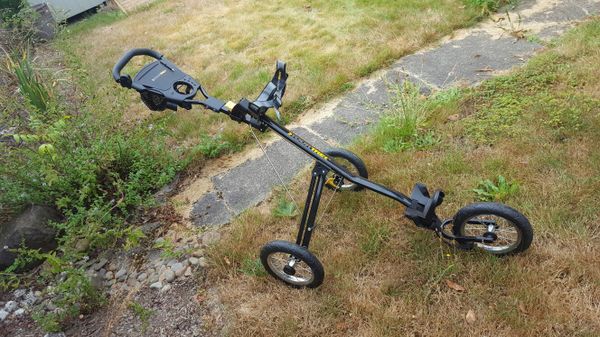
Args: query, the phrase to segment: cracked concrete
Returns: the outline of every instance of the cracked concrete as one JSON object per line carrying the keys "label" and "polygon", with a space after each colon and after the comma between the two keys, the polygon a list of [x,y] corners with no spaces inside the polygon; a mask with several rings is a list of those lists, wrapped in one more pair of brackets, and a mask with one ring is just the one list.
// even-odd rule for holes
{"label": "cracked concrete", "polygon": [[[425,95],[434,90],[466,85],[475,85],[486,79],[521,65],[534,55],[542,46],[536,41],[554,38],[588,16],[600,13],[600,0],[538,0],[524,2],[514,10],[504,14],[500,13],[472,28],[457,31],[434,46],[400,59],[389,68],[375,73],[369,78],[358,83],[355,90],[307,112],[288,128],[322,150],[350,144],[356,137],[368,131],[378,120],[381,113],[389,102],[388,85],[410,81],[419,86]],[[240,154],[227,165],[199,178],[201,187],[193,198],[193,191],[184,190],[176,200],[185,200],[192,205],[185,208],[186,215],[196,226],[212,226],[225,224],[245,210],[258,204],[270,194],[273,188],[280,183],[266,157],[256,150],[251,150],[252,154]],[[266,151],[274,162],[286,184],[311,162],[310,158],[287,142],[272,135],[266,142]],[[536,38],[518,39],[513,36],[520,34]]]}

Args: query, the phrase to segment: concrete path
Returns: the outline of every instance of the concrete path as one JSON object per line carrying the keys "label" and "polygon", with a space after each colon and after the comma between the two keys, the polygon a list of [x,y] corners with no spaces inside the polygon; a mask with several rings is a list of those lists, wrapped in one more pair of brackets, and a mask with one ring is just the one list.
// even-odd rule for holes
{"label": "concrete path", "polygon": [[[389,101],[387,89],[390,83],[414,82],[425,91],[438,90],[460,85],[475,85],[486,79],[523,64],[542,47],[537,41],[554,38],[579,21],[600,12],[600,0],[539,0],[525,1],[508,15],[500,13],[473,28],[459,31],[439,42],[436,46],[402,58],[388,69],[379,72],[358,84],[355,90],[304,115],[290,129],[323,150],[332,147],[349,144],[353,139],[367,131],[378,119],[383,108]],[[210,168],[204,168],[210,173],[191,183],[190,188],[175,197],[190,203],[186,212],[192,222],[199,226],[213,226],[228,223],[233,217],[264,200],[275,186],[280,184],[265,156],[257,150],[247,152],[224,167],[214,171]],[[267,142],[267,151],[287,183],[312,161],[308,157],[282,139],[273,138]],[[527,38],[516,38],[524,33]]]}

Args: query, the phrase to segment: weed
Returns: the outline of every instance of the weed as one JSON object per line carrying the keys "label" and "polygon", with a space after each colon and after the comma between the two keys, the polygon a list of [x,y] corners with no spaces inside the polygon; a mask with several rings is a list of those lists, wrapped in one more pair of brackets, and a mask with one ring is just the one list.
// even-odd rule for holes
{"label": "weed", "polygon": [[262,264],[260,260],[261,259],[244,258],[242,261],[239,271],[247,275],[252,276],[262,277],[267,275],[267,273]]}
{"label": "weed", "polygon": [[385,225],[381,225],[369,224],[367,231],[364,236],[362,240],[361,247],[362,252],[366,254],[367,256],[372,257],[376,256],[384,247],[390,236],[391,230],[389,226]]}
{"label": "weed", "polygon": [[506,201],[510,197],[515,195],[519,191],[519,187],[518,183],[514,182],[508,182],[504,176],[499,175],[495,182],[488,179],[480,181],[477,188],[473,189],[473,191],[481,201]]}
{"label": "weed", "polygon": [[146,331],[149,325],[149,321],[150,317],[154,314],[153,310],[145,307],[141,304],[134,301],[129,304],[129,307],[133,312],[140,320],[142,324],[142,332]]}
{"label": "weed", "polygon": [[191,152],[199,152],[207,158],[215,158],[219,156],[224,153],[237,151],[236,150],[240,148],[228,141],[223,139],[222,135],[217,135],[212,137],[208,136],[203,136],[201,142]]}
{"label": "weed", "polygon": [[294,202],[286,200],[286,199],[282,197],[277,204],[277,206],[273,209],[272,214],[277,217],[295,217],[297,214],[297,209]]}
{"label": "weed", "polygon": [[178,259],[184,256],[187,252],[184,250],[178,250],[173,242],[167,239],[162,240],[154,243],[154,244],[153,248],[160,249],[162,250],[161,255],[163,258],[167,259],[171,259],[173,258]]}

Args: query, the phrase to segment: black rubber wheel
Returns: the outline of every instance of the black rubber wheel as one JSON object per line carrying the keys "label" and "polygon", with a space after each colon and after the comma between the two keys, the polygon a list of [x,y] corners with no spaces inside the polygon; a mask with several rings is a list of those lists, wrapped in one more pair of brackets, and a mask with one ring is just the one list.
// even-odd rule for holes
{"label": "black rubber wheel", "polygon": [[278,240],[269,242],[262,247],[260,254],[261,261],[265,269],[274,277],[295,288],[315,288],[322,284],[324,277],[324,270],[320,261],[306,248],[287,241]]}
{"label": "black rubber wheel", "polygon": [[[341,148],[339,149],[333,149],[326,152],[326,155],[332,158],[335,163],[343,167],[349,173],[355,176],[359,176],[364,178],[368,178],[368,174],[366,166],[362,160],[355,154],[350,151]],[[342,177],[332,172],[327,177],[328,181],[325,186],[329,189],[343,191],[359,191],[363,189],[363,187],[357,185],[349,182],[345,183]]]}
{"label": "black rubber wheel", "polygon": [[[497,238],[493,243],[475,243],[466,247],[471,248],[475,246],[495,255],[501,256],[519,253],[528,249],[533,239],[533,230],[527,218],[522,214],[516,210],[504,204],[487,202],[485,203],[476,203],[468,205],[458,211],[454,217],[453,222],[453,234],[457,236],[483,236],[487,235]],[[493,230],[489,227],[494,226]]]}

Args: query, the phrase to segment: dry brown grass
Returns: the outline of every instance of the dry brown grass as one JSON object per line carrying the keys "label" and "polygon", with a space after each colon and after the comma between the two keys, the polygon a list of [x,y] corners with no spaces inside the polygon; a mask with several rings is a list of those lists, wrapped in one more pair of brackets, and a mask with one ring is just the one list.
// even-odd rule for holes
{"label": "dry brown grass", "polygon": [[[409,191],[415,181],[422,181],[431,186],[444,187],[448,197],[439,213],[447,216],[474,199],[472,190],[479,180],[503,174],[521,185],[520,192],[510,197],[507,203],[523,211],[532,222],[535,232],[533,246],[523,255],[501,259],[478,252],[457,251],[440,242],[433,234],[416,228],[403,217],[403,207],[372,193],[346,194],[336,198],[316,232],[311,249],[323,263],[326,273],[325,283],[317,290],[295,290],[287,287],[261,272],[243,268],[248,261],[254,261],[262,244],[273,239],[292,239],[299,219],[283,220],[271,216],[268,211],[275,203],[248,211],[227,228],[223,242],[211,251],[214,263],[210,276],[229,314],[225,335],[233,336],[600,336],[600,228],[599,193],[600,187],[600,96],[595,88],[598,79],[600,20],[595,20],[573,32],[555,48],[539,57],[523,70],[463,93],[461,98],[433,110],[434,129],[445,141],[428,151],[408,151],[392,154],[382,153],[380,144],[368,137],[354,148],[367,162],[372,179],[402,191]],[[500,114],[492,105],[499,99],[516,101],[523,112],[513,127],[514,136],[497,135],[483,140],[469,132],[474,119],[483,125],[488,122],[483,112]],[[567,107],[561,128],[548,122],[560,107]],[[304,175],[293,187],[296,200],[301,200],[307,185]],[[456,291],[447,286],[446,279],[462,285],[467,291]],[[380,238],[380,249],[367,249],[376,236]],[[470,309],[475,313],[476,322],[470,323],[464,318]],[[445,117],[457,113],[461,115],[460,121],[447,122]],[[578,117],[581,127],[567,125]],[[473,106],[463,108],[462,102],[472,102]]]}
{"label": "dry brown grass", "polygon": [[[132,47],[149,47],[160,51],[204,84],[212,95],[235,101],[242,97],[254,98],[271,77],[276,59],[287,60],[290,75],[283,113],[294,115],[316,102],[352,87],[352,81],[380,68],[407,53],[418,49],[455,29],[470,24],[480,13],[478,9],[463,5],[461,0],[337,1],[210,1],[179,0],[160,2],[150,8],[109,24],[90,29],[85,28],[86,22],[70,28],[74,33],[68,34],[62,45],[79,60],[96,93],[104,97],[98,104],[124,112],[126,120],[130,121],[149,116],[149,112],[139,101],[138,97],[117,88],[108,73],[118,58]],[[164,115],[177,140],[185,145],[198,144],[202,134],[219,132],[224,129],[236,134],[245,134],[246,129],[215,115],[182,111],[172,115]],[[141,66],[145,60],[139,59],[134,62],[136,66]]]}

